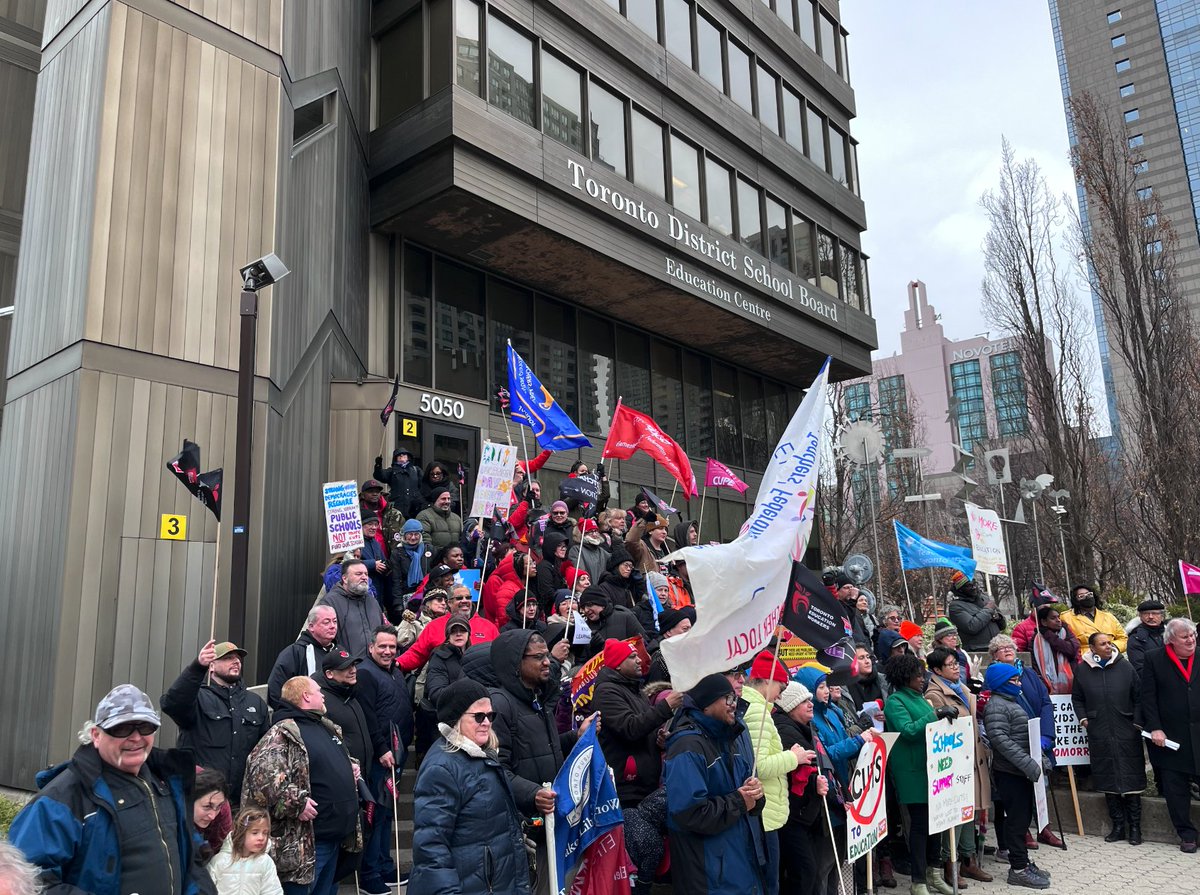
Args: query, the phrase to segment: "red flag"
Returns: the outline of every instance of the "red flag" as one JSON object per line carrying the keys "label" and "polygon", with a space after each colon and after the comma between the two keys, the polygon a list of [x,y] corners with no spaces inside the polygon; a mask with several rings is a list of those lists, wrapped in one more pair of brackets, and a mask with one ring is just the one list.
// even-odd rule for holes
{"label": "red flag", "polygon": [[1200,567],[1191,564],[1180,560],[1179,566],[1183,590],[1185,596],[1200,593]]}
{"label": "red flag", "polygon": [[[631,874],[636,872],[626,850],[623,832],[623,825],[619,825],[592,843],[585,851],[574,881],[568,895],[631,895]],[[655,868],[649,868],[647,875],[652,880]]]}
{"label": "red flag", "polygon": [[651,417],[619,403],[614,414],[609,434],[602,454],[604,458],[628,459],[639,449],[647,453],[674,477],[678,480],[683,487],[685,496],[699,495],[690,462],[683,448],[662,430]]}

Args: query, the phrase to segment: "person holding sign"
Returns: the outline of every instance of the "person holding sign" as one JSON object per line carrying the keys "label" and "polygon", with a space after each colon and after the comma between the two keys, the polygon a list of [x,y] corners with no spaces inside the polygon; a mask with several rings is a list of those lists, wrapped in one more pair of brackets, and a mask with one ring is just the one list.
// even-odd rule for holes
{"label": "person holding sign", "polygon": [[1095,632],[1089,637],[1089,650],[1084,653],[1073,682],[1072,702],[1076,715],[1087,732],[1094,790],[1105,793],[1112,829],[1104,841],[1116,842],[1125,838],[1127,828],[1130,845],[1142,845],[1141,822],[1141,792],[1147,785],[1141,737],[1133,719],[1137,701],[1137,675],[1131,663],[1115,646],[1107,633]]}
{"label": "person holding sign", "polygon": [[1009,852],[1010,870],[1007,877],[1007,885],[1039,889],[1049,888],[1050,880],[1029,859],[1025,836],[1034,810],[1033,785],[1050,766],[1045,756],[1040,764],[1029,753],[1029,713],[1020,703],[1024,702],[1021,674],[1017,666],[996,660],[986,669],[984,687],[992,693],[984,710],[984,721],[993,756],[992,771],[997,800],[1003,803],[1006,815],[1001,846]]}
{"label": "person holding sign", "polygon": [[904,654],[890,659],[885,667],[885,675],[893,691],[884,704],[885,730],[899,734],[888,759],[888,771],[900,803],[907,807],[911,824],[908,838],[911,869],[911,895],[929,895],[934,892],[944,895],[953,895],[954,891],[945,881],[938,865],[941,858],[941,836],[929,836],[928,789],[925,727],[941,718],[957,718],[957,710],[948,704],[936,710],[922,697],[925,684],[925,667],[916,656]]}

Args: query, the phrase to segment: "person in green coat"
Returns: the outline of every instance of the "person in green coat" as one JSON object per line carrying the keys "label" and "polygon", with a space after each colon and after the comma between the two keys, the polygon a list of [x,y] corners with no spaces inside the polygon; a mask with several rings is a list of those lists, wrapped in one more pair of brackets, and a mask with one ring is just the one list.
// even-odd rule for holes
{"label": "person in green coat", "polygon": [[883,671],[893,692],[884,703],[885,730],[899,734],[888,758],[888,772],[900,803],[907,807],[911,824],[908,839],[911,867],[911,895],[929,895],[933,891],[943,895],[953,895],[953,889],[947,885],[939,870],[941,836],[929,836],[928,788],[925,727],[939,718],[958,714],[951,705],[935,711],[923,697],[925,669],[920,660],[909,653],[890,658]]}

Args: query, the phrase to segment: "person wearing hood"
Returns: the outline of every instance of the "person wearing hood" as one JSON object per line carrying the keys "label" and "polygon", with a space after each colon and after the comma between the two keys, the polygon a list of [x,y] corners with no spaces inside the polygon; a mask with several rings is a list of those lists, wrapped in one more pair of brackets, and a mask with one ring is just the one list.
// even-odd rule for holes
{"label": "person wearing hood", "polygon": [[647,676],[647,683],[670,682],[670,672],[661,648],[661,642],[687,632],[696,622],[695,608],[689,606],[682,609],[664,609],[658,619],[661,636],[657,648],[652,652],[650,666]]}
{"label": "person wearing hood", "polygon": [[1010,867],[1007,878],[1008,885],[1039,889],[1049,888],[1050,880],[1029,858],[1025,834],[1034,813],[1034,784],[1050,766],[1045,756],[1040,763],[1030,755],[1028,729],[1030,710],[1020,703],[1027,701],[1023,691],[1023,675],[1016,665],[994,660],[985,671],[984,688],[991,693],[984,710],[984,722],[992,755],[992,777],[997,800],[1004,804],[1005,819],[1000,846],[1007,850]]}
{"label": "person wearing hood", "polygon": [[646,633],[632,611],[622,606],[614,606],[605,594],[594,585],[579,598],[579,611],[588,622],[588,626],[592,633],[590,642],[580,659],[585,660],[602,652],[606,641],[610,639],[624,640],[637,635],[645,641]]}
{"label": "person wearing hood", "polygon": [[874,733],[870,729],[855,737],[849,734],[846,721],[840,709],[831,702],[827,674],[820,668],[813,666],[804,666],[793,672],[792,678],[814,694],[814,715],[812,723],[814,731],[821,741],[830,758],[839,782],[845,787],[849,782],[849,762],[857,756],[863,745],[873,739]]}
{"label": "person wearing hood", "polygon": [[357,780],[360,769],[343,744],[341,731],[326,716],[325,692],[311,677],[293,677],[284,684],[281,692],[283,705],[274,713],[273,724],[248,758],[242,795],[242,807],[259,806],[271,815],[272,855],[286,894],[333,895],[337,888],[336,873],[340,852],[359,853],[363,847]]}
{"label": "person wearing hood", "polygon": [[334,650],[323,659],[322,670],[312,677],[323,691],[327,718],[341,729],[343,743],[351,756],[368,772],[374,762],[374,742],[379,739],[372,728],[374,716],[368,721],[367,715],[357,698],[358,665],[364,660],[343,650]]}
{"label": "person wearing hood", "polygon": [[1137,673],[1141,673],[1147,654],[1153,650],[1164,648],[1164,631],[1165,607],[1162,602],[1152,598],[1141,602],[1137,607],[1138,617],[1125,627],[1128,635],[1126,656]]}
{"label": "person wearing hood", "polygon": [[611,552],[606,571],[602,575],[599,580],[593,579],[590,587],[585,592],[591,591],[605,595],[613,605],[631,609],[636,605],[642,596],[634,581],[635,567],[632,557],[619,543]]}
{"label": "person wearing hood", "polygon": [[958,629],[962,648],[969,652],[984,652],[990,640],[1004,630],[1006,622],[994,601],[984,595],[972,578],[967,577],[963,572],[956,570],[950,577],[950,590],[953,597],[948,608],[949,619]]}
{"label": "person wearing hood", "polygon": [[911,895],[927,895],[931,892],[953,895],[954,889],[946,883],[939,865],[941,854],[941,834],[929,835],[929,823],[926,727],[941,718],[954,718],[958,714],[955,707],[947,705],[935,710],[923,697],[926,671],[916,656],[904,655],[891,659],[884,668],[892,693],[885,702],[885,730],[899,734],[888,756],[887,771],[899,802],[908,808],[910,827],[908,832],[909,858],[911,869]]}
{"label": "person wearing hood", "polygon": [[699,529],[697,520],[682,520],[674,526],[672,533],[672,539],[676,550],[691,546],[697,546],[699,542]]}
{"label": "person wearing hood", "polygon": [[418,513],[416,518],[422,529],[422,540],[436,550],[461,543],[463,532],[463,520],[452,508],[451,492],[447,486],[441,486],[430,491],[430,505]]}
{"label": "person wearing hood", "polygon": [[[958,718],[974,719],[976,712],[976,698],[962,681],[959,669],[960,659],[956,651],[944,645],[939,645],[928,654],[927,663],[931,676],[923,697],[936,712],[945,706],[955,708]],[[994,878],[981,869],[976,855],[977,847],[974,820],[959,825],[946,832],[946,836],[957,835],[957,854],[962,864],[960,875],[987,883]],[[975,724],[973,741],[975,760],[974,776],[975,806],[977,810],[985,810],[991,803],[987,753],[979,735],[979,727]],[[944,836],[941,859],[945,867],[945,881],[952,885],[953,878],[948,842]]]}
{"label": "person wearing hood", "polygon": [[1139,686],[1138,675],[1131,662],[1117,650],[1108,634],[1097,632],[1092,635],[1073,680],[1072,703],[1077,717],[1087,733],[1093,791],[1104,792],[1112,828],[1104,841],[1117,842],[1127,837],[1131,845],[1142,845],[1141,818],[1141,794],[1147,783],[1141,735],[1134,719],[1138,716]]}
{"label": "person wearing hood", "polygon": [[435,713],[439,695],[442,691],[463,676],[462,663],[465,652],[470,645],[470,625],[468,616],[457,614],[450,617],[446,625],[446,641],[434,650],[427,666],[424,696],[425,703],[423,707]]}
{"label": "person wearing hood", "polygon": [[512,551],[483,585],[481,595],[480,613],[486,618],[499,626],[507,620],[506,609],[513,598],[525,589],[527,576],[532,587],[536,589],[537,564],[531,554]]}
{"label": "person wearing hood", "polygon": [[[595,714],[585,720],[578,731],[560,735],[555,722],[555,707],[561,691],[559,667],[570,646],[561,639],[552,650],[541,635],[529,629],[513,629],[502,633],[490,646],[490,659],[498,684],[489,690],[495,717],[493,724],[499,742],[498,759],[504,769],[518,809],[523,817],[541,816],[554,810],[555,793],[542,785],[554,779],[577,737],[583,734],[594,720]],[[546,868],[547,854],[544,835],[535,838],[537,867]],[[549,892],[548,873],[539,872],[536,892]]]}
{"label": "person wearing hood", "polygon": [[877,670],[875,658],[868,647],[858,646],[856,650],[857,674],[848,687],[852,701],[860,710],[869,703],[878,701],[881,706],[889,691],[885,690],[884,682]]}
{"label": "person wearing hood", "polygon": [[467,678],[445,688],[437,705],[439,739],[419,769],[414,789],[413,867],[407,890],[416,893],[454,893],[458,895],[530,895],[529,878],[521,815],[498,757],[499,742],[493,726],[494,708],[486,688]]}
{"label": "person wearing hood", "polygon": [[268,678],[268,705],[272,711],[284,706],[280,696],[283,684],[294,676],[310,676],[319,670],[324,656],[334,648],[338,627],[338,618],[332,607],[319,604],[310,610],[306,618],[305,627],[295,642],[287,646],[279,653]]}
{"label": "person wearing hood", "polygon": [[537,596],[539,609],[543,614],[548,614],[552,609],[554,592],[568,586],[561,568],[566,564],[569,537],[556,529],[548,529],[542,538],[542,560],[537,563],[535,596]]}
{"label": "person wearing hood", "polygon": [[[836,867],[835,853],[824,818],[823,803],[837,785],[833,767],[811,727],[814,701],[811,693],[801,684],[791,680],[774,703],[777,709],[772,716],[782,747],[789,750],[798,745],[805,753],[815,753],[816,761],[798,767],[788,775],[788,821],[780,831],[781,876],[780,890],[783,895],[822,895],[829,890],[826,885]],[[876,879],[881,886],[896,887],[889,870],[885,873],[882,867]],[[831,818],[839,811],[844,811],[838,798],[829,798]]]}
{"label": "person wearing hood", "polygon": [[1071,693],[1075,665],[1079,657],[1080,646],[1071,630],[1065,626],[1056,608],[1052,605],[1044,605],[1036,608],[1037,629],[1030,643],[1030,648],[1033,664],[1050,693],[1058,695]]}
{"label": "person wearing hood", "polygon": [[337,619],[338,644],[354,656],[365,656],[375,628],[384,622],[380,604],[369,595],[369,574],[362,560],[348,560],[343,563],[341,582],[321,598],[320,605],[327,605],[334,609]]}
{"label": "person wearing hood", "polygon": [[815,763],[816,753],[795,745],[784,749],[776,726],[768,721],[776,700],[790,680],[788,669],[767,649],[757,655],[752,663],[747,684],[743,690],[743,697],[748,703],[743,722],[751,737],[757,776],[761,783],[764,795],[762,818],[767,857],[764,874],[766,895],[777,895],[779,888],[780,848],[778,831],[787,823],[789,811],[787,776],[798,767]]}
{"label": "person wearing hood", "polygon": [[888,628],[884,628],[879,631],[875,646],[875,659],[878,667],[883,668],[891,657],[901,651],[911,652],[905,639],[900,635],[899,631]]}
{"label": "person wearing hood", "polygon": [[752,775],[755,760],[749,734],[736,714],[737,697],[726,675],[714,674],[702,678],[687,694],[668,740],[664,772],[672,879],[674,890],[691,895],[762,895],[766,892],[764,873],[767,856],[761,817],[765,802],[762,783]]}
{"label": "person wearing hood", "polygon": [[501,631],[516,628],[533,630],[542,635],[546,635],[547,624],[541,615],[540,602],[536,594],[522,590],[517,592],[506,608],[506,619]]}
{"label": "person wearing hood", "polygon": [[1091,634],[1097,631],[1108,633],[1119,650],[1124,653],[1127,649],[1127,635],[1125,629],[1112,614],[1102,609],[1099,594],[1088,584],[1075,584],[1071,591],[1071,609],[1061,614],[1062,621],[1074,634],[1078,643],[1088,643]]}
{"label": "person wearing hood", "polygon": [[401,448],[394,452],[391,464],[386,470],[382,466],[382,457],[376,457],[373,474],[373,478],[387,485],[389,489],[391,505],[396,508],[406,517],[411,517],[421,508],[422,502],[420,488],[420,471],[412,461],[412,454],[406,449]]}

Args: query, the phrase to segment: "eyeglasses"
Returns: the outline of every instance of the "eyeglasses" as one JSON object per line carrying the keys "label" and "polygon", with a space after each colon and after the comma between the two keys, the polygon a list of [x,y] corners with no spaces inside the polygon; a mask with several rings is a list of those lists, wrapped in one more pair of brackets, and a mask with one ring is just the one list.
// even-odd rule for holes
{"label": "eyeglasses", "polygon": [[958,667],[959,663],[957,659],[949,658],[943,662],[943,667],[949,666]]}
{"label": "eyeglasses", "polygon": [[724,702],[726,705],[731,707],[736,706],[737,700],[736,694],[731,692],[724,696]]}
{"label": "eyeglasses", "polygon": [[745,679],[745,672],[740,669],[735,669],[730,671],[724,672],[725,676],[735,678]]}
{"label": "eyeglasses", "polygon": [[476,724],[483,724],[485,721],[489,723],[494,722],[497,713],[494,710],[489,712],[482,712],[466,713],[464,717],[472,718]]}
{"label": "eyeglasses", "polygon": [[544,653],[530,654],[525,654],[521,657],[526,660],[531,660],[540,664],[541,663],[549,662],[550,656],[549,652],[542,652]]}
{"label": "eyeglasses", "polygon": [[114,738],[121,739],[130,737],[135,731],[142,736],[145,737],[152,735],[158,730],[159,726],[147,721],[140,722],[127,722],[108,728],[101,728],[108,735]]}

